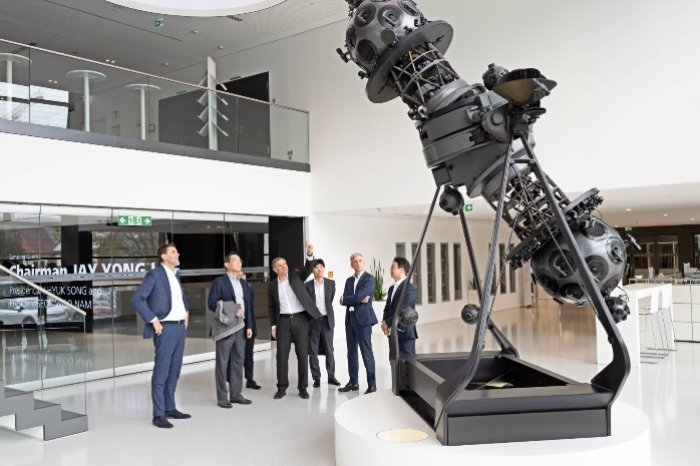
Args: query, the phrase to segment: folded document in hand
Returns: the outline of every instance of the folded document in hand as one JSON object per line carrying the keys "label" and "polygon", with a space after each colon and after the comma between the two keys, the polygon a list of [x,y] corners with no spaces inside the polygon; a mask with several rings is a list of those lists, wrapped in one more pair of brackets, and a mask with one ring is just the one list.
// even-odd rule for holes
{"label": "folded document in hand", "polygon": [[212,323],[211,334],[214,341],[218,341],[231,335],[243,329],[245,325],[245,321],[244,317],[237,317],[236,314],[241,308],[240,304],[230,301],[218,301],[214,319]]}

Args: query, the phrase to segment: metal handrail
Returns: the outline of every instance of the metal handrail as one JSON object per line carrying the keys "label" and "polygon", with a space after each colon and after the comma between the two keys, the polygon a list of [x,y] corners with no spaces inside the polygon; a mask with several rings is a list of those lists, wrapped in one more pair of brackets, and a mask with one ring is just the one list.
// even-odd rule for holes
{"label": "metal handrail", "polygon": [[46,295],[52,299],[67,307],[71,310],[80,314],[86,317],[86,313],[70,303],[50,292],[38,285],[20,275],[19,275],[5,267],[0,264],[0,271],[4,272],[14,278],[36,290]]}
{"label": "metal handrail", "polygon": [[149,77],[195,88],[205,91],[213,91],[228,96],[235,96],[235,97],[289,110],[308,114],[308,111],[252,98],[202,86],[173,79],[155,75],[115,65],[97,61],[68,54],[38,47],[5,39],[0,39],[0,42],[4,42],[22,47],[69,58],[80,61],[96,64],[102,66],[129,72]]}

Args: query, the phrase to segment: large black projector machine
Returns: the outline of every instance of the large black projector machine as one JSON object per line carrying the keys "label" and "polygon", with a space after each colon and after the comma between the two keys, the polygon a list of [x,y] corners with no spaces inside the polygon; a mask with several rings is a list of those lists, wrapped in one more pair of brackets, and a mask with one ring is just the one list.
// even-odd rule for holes
{"label": "large black projector machine", "polygon": [[[427,21],[413,0],[346,0],[350,7],[345,48],[336,50],[345,62],[354,61],[360,68],[359,77],[368,79],[366,93],[371,102],[380,103],[399,97],[407,104],[423,144],[425,159],[437,185],[408,277],[412,276],[438,196],[441,209],[459,217],[477,286],[480,305],[467,304],[461,311],[462,320],[476,328],[470,353],[399,355],[397,331],[389,337],[395,356],[391,361],[393,393],[402,398],[433,428],[442,445],[463,445],[610,436],[611,432],[611,409],[631,369],[628,351],[615,324],[626,318],[630,310],[623,299],[611,296],[627,267],[626,245],[638,247],[630,235],[624,241],[613,228],[591,214],[603,201],[595,188],[571,201],[543,171],[534,153],[533,125],[545,111],[539,103],[557,84],[533,68],[510,71],[492,64],[483,76],[483,83],[467,84],[444,57],[453,37],[452,27],[444,21]],[[521,360],[517,350],[490,318],[494,298],[489,291],[503,273],[507,262],[514,270],[529,262],[534,280],[558,302],[592,306],[612,346],[613,360],[588,383],[580,383]],[[496,212],[484,281],[480,279],[464,211],[463,187],[470,198],[482,196]],[[497,268],[497,248],[502,219],[520,240]],[[404,306],[405,286],[392,326],[416,324],[418,312]],[[484,351],[487,331],[492,335],[500,351]]]}

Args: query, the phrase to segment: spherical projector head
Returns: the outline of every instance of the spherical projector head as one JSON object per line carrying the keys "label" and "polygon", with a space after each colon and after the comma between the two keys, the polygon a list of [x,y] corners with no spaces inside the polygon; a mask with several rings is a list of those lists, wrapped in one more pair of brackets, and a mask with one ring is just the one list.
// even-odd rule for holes
{"label": "spherical projector head", "polygon": [[[611,293],[617,286],[625,273],[626,253],[624,244],[615,230],[600,219],[593,217],[572,232],[578,247],[604,298],[609,298]],[[532,260],[532,268],[535,279],[557,302],[581,305],[589,301],[582,287],[578,270],[574,262],[573,255],[566,246],[560,245],[560,238],[555,238],[536,252]]]}
{"label": "spherical projector head", "polygon": [[445,85],[459,78],[442,55],[449,47],[452,37],[452,27],[444,21],[429,22],[422,14],[413,0],[347,0],[350,7],[350,17],[346,30],[346,52],[337,49],[344,61],[353,61],[363,70],[359,73],[362,78],[369,78],[366,90],[369,99],[376,103],[386,102],[400,95],[412,108],[422,105]]}

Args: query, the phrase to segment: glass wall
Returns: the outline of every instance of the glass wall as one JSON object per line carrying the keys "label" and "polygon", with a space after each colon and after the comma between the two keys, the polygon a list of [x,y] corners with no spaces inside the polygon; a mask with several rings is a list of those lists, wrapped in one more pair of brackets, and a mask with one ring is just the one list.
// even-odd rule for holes
{"label": "glass wall", "polygon": [[[223,257],[229,251],[238,251],[244,262],[244,271],[256,294],[255,306],[259,338],[269,338],[265,290],[268,279],[268,218],[263,216],[188,213],[121,209],[0,204],[0,259],[4,266],[38,284],[86,312],[86,317],[76,316],[85,332],[85,340],[74,340],[87,354],[87,371],[91,378],[107,377],[148,369],[153,361],[153,342],[142,338],[144,323],[131,304],[131,298],[147,271],[160,265],[156,253],[158,245],[174,241],[181,255],[180,278],[191,310],[185,356],[195,357],[214,352],[214,344],[208,336],[211,314],[207,309],[207,298],[212,280],[224,272]],[[65,319],[52,326],[52,311],[49,307],[46,324],[48,328],[63,326]],[[23,323],[0,319],[0,329]],[[33,317],[25,312],[26,324]]]}

